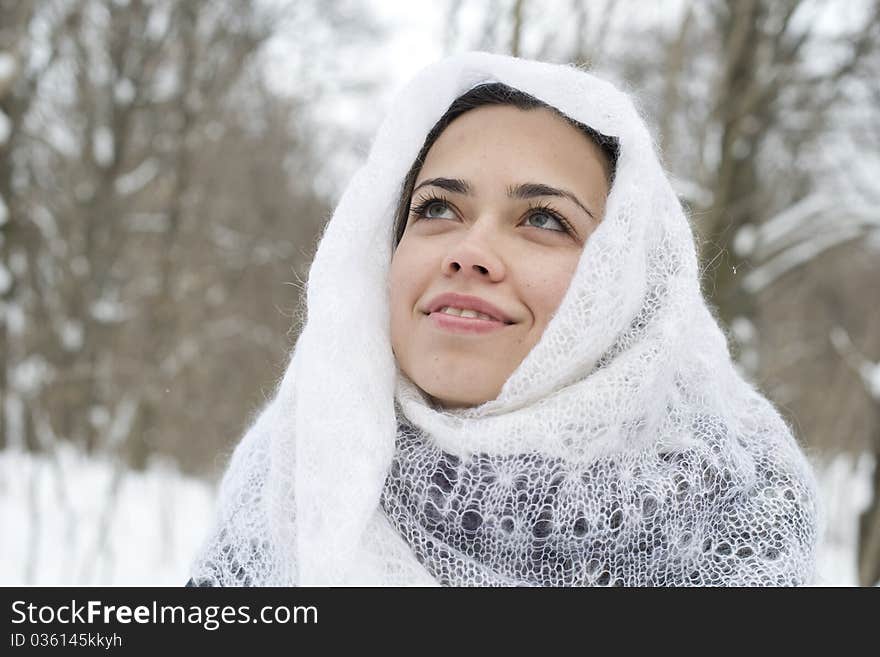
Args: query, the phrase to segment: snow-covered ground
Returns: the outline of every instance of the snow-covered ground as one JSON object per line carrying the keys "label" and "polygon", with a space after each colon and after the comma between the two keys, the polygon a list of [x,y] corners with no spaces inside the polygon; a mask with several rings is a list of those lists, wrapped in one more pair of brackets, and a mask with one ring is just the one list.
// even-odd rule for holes
{"label": "snow-covered ground", "polygon": [[826,517],[823,537],[819,548],[816,586],[857,586],[857,540],[859,515],[870,503],[872,494],[871,483],[875,463],[870,453],[857,457],[841,454],[823,465],[814,463],[819,481]]}
{"label": "snow-covered ground", "polygon": [[[213,513],[214,486],[180,474],[170,463],[156,462],[144,472],[118,471],[110,460],[86,458],[71,447],[61,447],[55,460],[14,452],[0,452],[0,585],[181,585],[188,579],[187,568],[206,532]],[[827,523],[820,548],[817,586],[851,586],[856,584],[856,543],[858,515],[870,501],[870,479],[875,464],[868,454],[858,458],[841,455],[826,464],[816,464],[826,510]]]}
{"label": "snow-covered ground", "polygon": [[116,585],[181,586],[188,580],[188,564],[204,537],[213,512],[214,488],[202,481],[183,476],[169,463],[156,462],[144,472],[118,470],[110,460],[89,458],[69,447],[61,447],[55,460],[18,453],[0,451],[0,585]]}

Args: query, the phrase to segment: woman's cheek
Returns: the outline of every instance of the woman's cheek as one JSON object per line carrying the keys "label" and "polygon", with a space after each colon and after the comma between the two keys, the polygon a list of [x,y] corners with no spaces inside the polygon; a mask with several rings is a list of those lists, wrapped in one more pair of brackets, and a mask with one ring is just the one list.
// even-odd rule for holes
{"label": "woman's cheek", "polygon": [[555,260],[543,262],[543,267],[532,272],[535,285],[529,287],[529,298],[527,302],[534,310],[536,323],[540,325],[546,325],[557,310],[562,301],[568,288],[578,262],[570,257],[561,256]]}

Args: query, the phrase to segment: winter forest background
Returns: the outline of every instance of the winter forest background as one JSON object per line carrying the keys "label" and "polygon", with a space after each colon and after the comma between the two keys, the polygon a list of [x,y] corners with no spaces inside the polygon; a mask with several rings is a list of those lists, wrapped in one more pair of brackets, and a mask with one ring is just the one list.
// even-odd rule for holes
{"label": "winter forest background", "polygon": [[333,0],[184,2],[171,0],[0,0],[0,584],[180,584],[211,517],[215,485],[233,446],[280,376],[298,331],[294,314],[320,230],[398,88],[412,73],[445,53],[476,49],[589,65],[635,92],[698,233],[707,294],[716,306],[739,364],[786,416],[820,475],[826,512],[818,584],[871,585],[880,581],[880,392],[880,1],[876,0],[594,0],[447,0],[432,2]]}

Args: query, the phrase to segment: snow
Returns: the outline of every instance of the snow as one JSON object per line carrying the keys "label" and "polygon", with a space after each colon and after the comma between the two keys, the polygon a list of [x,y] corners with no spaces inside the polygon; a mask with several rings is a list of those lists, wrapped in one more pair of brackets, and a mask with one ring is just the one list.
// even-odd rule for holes
{"label": "snow", "polygon": [[16,70],[16,62],[11,54],[4,52],[0,52],[0,85],[12,79]]}
{"label": "snow", "polygon": [[39,205],[33,209],[31,216],[33,223],[39,227],[46,241],[51,245],[56,245],[59,241],[59,234],[57,222],[53,214],[45,206]]}
{"label": "snow", "polygon": [[0,112],[0,146],[4,145],[8,140],[11,134],[12,128],[11,120],[8,117],[1,109]]}
{"label": "snow", "polygon": [[756,330],[753,323],[747,318],[743,316],[737,316],[731,322],[730,328],[733,337],[740,348],[739,352],[738,361],[736,364],[738,372],[747,378],[752,378],[757,371],[759,364],[759,354],[755,346],[755,342]]}
{"label": "snow", "polygon": [[761,263],[746,276],[743,282],[744,289],[751,294],[759,292],[787,273],[796,269],[824,252],[853,239],[865,237],[880,224],[875,205],[848,200],[843,204],[838,198],[815,193],[796,202],[777,214],[757,229],[757,235],[741,238],[742,230],[734,238],[734,250],[741,255],[752,255]]}
{"label": "snow", "polygon": [[[70,446],[61,445],[57,454],[57,461],[20,452],[0,452],[0,511],[4,528],[17,528],[0,534],[0,586],[34,585],[116,585],[181,586],[188,580],[188,566],[205,536],[213,513],[214,487],[199,480],[183,476],[168,462],[154,461],[145,472],[122,471],[115,493],[112,487],[117,466],[108,459],[90,458]],[[35,485],[33,498],[28,490],[33,481]]]}
{"label": "snow", "polygon": [[118,105],[124,106],[130,104],[135,96],[135,87],[131,80],[127,78],[121,78],[116,84],[114,88],[114,99]]}
{"label": "snow", "polygon": [[737,232],[733,241],[733,249],[735,254],[742,258],[746,258],[750,256],[754,253],[758,237],[758,232],[753,224],[744,224]]}
{"label": "snow", "polygon": [[171,16],[171,11],[170,6],[162,4],[156,4],[149,13],[147,20],[147,25],[145,31],[145,36],[150,39],[155,41],[161,38],[168,29]]}
{"label": "snow", "polygon": [[871,454],[864,453],[858,456],[840,454],[822,464],[815,464],[826,519],[826,523],[819,548],[816,586],[857,586],[857,553],[859,516],[870,503],[872,494],[871,485],[873,470],[876,465]]}
{"label": "snow", "polygon": [[9,266],[12,272],[19,276],[23,276],[27,271],[28,264],[26,254],[21,250],[16,250],[9,255]]}
{"label": "snow", "polygon": [[109,128],[105,126],[101,126],[95,129],[93,136],[93,153],[95,160],[99,165],[104,167],[108,166],[112,163],[114,156],[115,148],[113,135]]}
{"label": "snow", "polygon": [[90,311],[93,318],[97,321],[103,323],[115,323],[123,321],[129,317],[129,311],[123,304],[113,300],[103,298],[97,300],[91,304]]}
{"label": "snow", "polygon": [[684,200],[701,207],[708,207],[712,202],[713,196],[712,192],[694,180],[680,178],[669,174],[670,182],[677,196]]}
{"label": "snow", "polygon": [[829,333],[829,337],[834,347],[850,366],[854,370],[858,373],[863,383],[865,390],[871,398],[880,401],[880,361],[875,363],[869,359],[855,347],[847,331],[842,326],[834,326]]}
{"label": "snow", "polygon": [[75,158],[79,157],[82,151],[80,147],[80,143],[77,138],[71,131],[70,127],[66,125],[60,125],[54,122],[45,126],[45,131],[44,136],[48,144],[62,155],[69,158]]}
{"label": "snow", "polygon": [[104,406],[94,405],[89,410],[88,417],[89,415],[89,420],[93,427],[100,428],[107,426],[110,420],[110,416],[109,412]]}
{"label": "snow", "polygon": [[[154,460],[143,473],[118,469],[118,464],[106,458],[90,457],[67,444],[59,444],[55,459],[11,450],[0,451],[0,515],[4,526],[17,529],[0,533],[0,586],[34,585],[182,586],[188,579],[188,566],[208,532],[215,508],[216,486],[182,475],[170,461]],[[857,582],[856,554],[858,518],[870,500],[874,460],[869,454],[854,456],[843,454],[814,462],[824,508],[824,527],[818,551],[816,586],[855,586]],[[95,408],[95,420],[106,423],[110,415]],[[118,486],[114,489],[114,475],[118,475]]]}
{"label": "snow", "polygon": [[873,399],[880,402],[880,362],[874,363],[867,361],[862,364],[859,370],[866,390]]}
{"label": "snow", "polygon": [[4,308],[5,320],[10,335],[17,336],[23,334],[27,324],[26,318],[21,306],[16,303],[7,301]]}
{"label": "snow", "polygon": [[861,227],[837,228],[837,230],[804,241],[786,250],[750,272],[743,281],[743,288],[751,294],[756,294],[777,280],[785,274],[796,269],[825,251],[865,234]]}
{"label": "snow", "polygon": [[18,363],[10,371],[10,383],[15,390],[28,396],[36,394],[44,384],[52,380],[54,371],[50,364],[39,354],[33,354],[24,360]]}
{"label": "snow", "polygon": [[798,201],[777,214],[762,224],[760,232],[760,240],[764,253],[769,253],[778,249],[782,240],[795,233],[800,229],[810,224],[810,220],[817,216],[830,211],[834,208],[833,202],[820,194],[813,194]]}
{"label": "snow", "polygon": [[114,452],[120,447],[131,433],[131,429],[137,414],[139,408],[140,402],[131,395],[126,395],[117,405],[104,438],[104,444]]}
{"label": "snow", "polygon": [[159,171],[159,166],[158,161],[154,158],[148,158],[133,170],[116,178],[114,185],[117,192],[120,196],[125,196],[136,192],[142,189],[151,182]]}
{"label": "snow", "polygon": [[755,338],[756,332],[754,325],[747,317],[741,316],[736,316],[731,322],[731,330],[738,342],[745,344],[750,342]]}
{"label": "snow", "polygon": [[60,336],[64,349],[71,352],[81,349],[83,344],[83,327],[81,322],[67,319],[63,321],[60,331]]}

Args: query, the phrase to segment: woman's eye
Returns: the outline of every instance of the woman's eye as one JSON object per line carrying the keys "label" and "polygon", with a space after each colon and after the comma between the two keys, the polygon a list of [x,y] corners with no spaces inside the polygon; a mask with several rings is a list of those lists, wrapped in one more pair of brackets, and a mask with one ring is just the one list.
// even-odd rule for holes
{"label": "woman's eye", "polygon": [[534,227],[545,228],[554,222],[559,228],[550,228],[550,230],[566,232],[566,229],[558,219],[546,212],[534,212],[528,217],[527,221],[537,218],[539,221],[533,224]]}
{"label": "woman's eye", "polygon": [[444,218],[444,213],[451,213],[451,211],[445,202],[434,201],[425,206],[423,215],[429,218]]}

